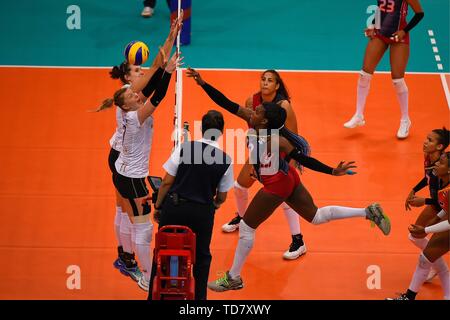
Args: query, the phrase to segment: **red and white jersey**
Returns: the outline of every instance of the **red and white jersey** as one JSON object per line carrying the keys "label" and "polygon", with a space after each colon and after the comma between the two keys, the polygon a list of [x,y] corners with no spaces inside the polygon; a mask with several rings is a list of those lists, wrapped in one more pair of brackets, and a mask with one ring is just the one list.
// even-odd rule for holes
{"label": "red and white jersey", "polygon": [[447,213],[449,213],[449,199],[450,185],[449,185],[444,188],[438,191],[438,196],[439,204],[443,210]]}
{"label": "red and white jersey", "polygon": [[138,118],[137,111],[131,111],[124,113],[123,122],[124,131],[122,137],[122,150],[115,164],[116,169],[119,174],[131,178],[145,178],[149,172],[149,155],[151,150],[153,133],[153,117],[147,118],[141,126]]}

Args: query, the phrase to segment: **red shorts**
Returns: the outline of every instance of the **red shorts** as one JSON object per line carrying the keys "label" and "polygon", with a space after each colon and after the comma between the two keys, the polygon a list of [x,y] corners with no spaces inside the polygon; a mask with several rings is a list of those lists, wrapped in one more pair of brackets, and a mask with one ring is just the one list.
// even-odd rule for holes
{"label": "red shorts", "polygon": [[287,174],[281,171],[274,175],[268,176],[261,176],[261,180],[264,186],[263,189],[266,192],[280,197],[284,199],[288,198],[300,183],[300,178],[296,170],[289,164],[289,169]]}
{"label": "red shorts", "polygon": [[408,44],[410,43],[409,34],[410,33],[406,33],[405,37],[400,42],[396,42],[396,41],[388,37],[386,37],[382,35],[381,34],[376,32],[375,35],[375,37],[379,38],[381,40],[385,43],[389,45],[391,44],[395,44],[400,43]]}

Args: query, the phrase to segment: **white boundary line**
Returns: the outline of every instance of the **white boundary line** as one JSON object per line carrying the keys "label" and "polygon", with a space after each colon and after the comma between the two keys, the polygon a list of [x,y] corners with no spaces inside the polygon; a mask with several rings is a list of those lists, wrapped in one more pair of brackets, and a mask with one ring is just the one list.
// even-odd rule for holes
{"label": "white boundary line", "polygon": [[[0,65],[0,68],[33,68],[40,69],[38,68],[47,69],[111,69],[113,66],[46,66],[24,65]],[[288,72],[296,73],[294,72],[305,73],[359,73],[361,70],[312,70],[300,69],[296,70],[290,69],[275,69],[279,72]],[[250,69],[228,68],[194,68],[198,70],[215,71],[238,71],[261,72],[268,69]],[[406,72],[406,74],[415,74],[432,75],[436,75],[445,74],[450,75],[450,72],[444,73],[436,71],[437,72]],[[374,73],[381,74],[390,74],[390,71],[377,71]],[[182,70],[186,70],[188,68],[179,68]]]}
{"label": "white boundary line", "polygon": [[442,73],[440,76],[442,84],[445,94],[445,95],[447,102],[448,107],[450,110],[450,92],[447,81],[445,75],[447,74]]}

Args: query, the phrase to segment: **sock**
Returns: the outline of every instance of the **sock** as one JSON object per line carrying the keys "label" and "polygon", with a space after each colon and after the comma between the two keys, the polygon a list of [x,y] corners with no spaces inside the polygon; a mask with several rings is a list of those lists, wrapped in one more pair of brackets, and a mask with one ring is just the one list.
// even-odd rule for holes
{"label": "sock", "polygon": [[137,256],[141,265],[142,271],[146,280],[149,281],[151,273],[152,265],[152,256],[151,243],[153,231],[153,224],[149,221],[144,223],[135,223],[133,226],[135,230],[136,236],[136,250]]}
{"label": "sock", "polygon": [[236,198],[237,211],[240,217],[243,217],[247,208],[248,202],[248,189],[244,187],[243,187],[236,181],[235,180],[234,188],[235,200]]}
{"label": "sock", "polygon": [[361,69],[360,74],[357,86],[357,98],[356,115],[362,118],[364,117],[364,111],[367,97],[369,92],[372,75],[362,70]]}
{"label": "sock", "polygon": [[414,245],[423,251],[427,245],[427,244],[429,240],[426,238],[416,238],[409,234],[408,238]]}
{"label": "sock", "polygon": [[120,206],[116,206],[116,213],[114,221],[114,227],[116,239],[118,243],[118,246],[122,246],[120,234],[120,227],[122,216],[121,217],[122,211],[122,210]]}
{"label": "sock", "polygon": [[442,256],[433,263],[433,268],[436,270],[441,282],[442,287],[444,295],[444,300],[450,300],[450,283],[449,270],[446,262]]}
{"label": "sock", "polygon": [[315,216],[311,223],[316,225],[328,222],[332,220],[344,219],[354,217],[366,217],[366,212],[364,208],[356,208],[336,206],[325,206],[327,207],[318,208]]}
{"label": "sock", "polygon": [[236,249],[233,264],[230,270],[229,269],[229,274],[231,278],[235,278],[241,274],[241,271],[246,259],[248,256],[252,248],[254,243],[255,233],[256,229],[254,229],[249,226],[241,219],[239,227],[239,238],[238,245]]}
{"label": "sock", "polygon": [[408,110],[408,97],[409,95],[408,88],[406,85],[404,78],[399,78],[401,79],[393,79],[393,83],[396,91],[398,100],[400,105],[401,115],[401,120],[405,120],[409,119]]}
{"label": "sock", "polygon": [[409,300],[415,300],[415,298],[417,294],[417,292],[414,292],[409,289],[406,290],[408,291],[404,294],[408,297]]}
{"label": "sock", "polygon": [[285,203],[284,203],[280,206],[282,206],[284,213],[290,229],[291,233],[291,235],[296,235],[301,233],[300,226],[299,215],[291,208]]}
{"label": "sock", "polygon": [[416,293],[417,293],[422,285],[425,281],[429,273],[432,266],[432,263],[427,259],[423,253],[421,253],[419,257],[419,260],[414,274],[410,284],[409,289],[410,290]]}
{"label": "sock", "polygon": [[127,213],[122,212],[121,222],[120,227],[120,236],[123,249],[124,252],[131,253],[133,252],[132,245],[131,235],[132,225],[129,218]]}
{"label": "sock", "polygon": [[303,239],[303,235],[301,234],[295,234],[297,235],[292,235],[293,240],[294,240],[300,244],[300,246],[303,246],[304,244]]}

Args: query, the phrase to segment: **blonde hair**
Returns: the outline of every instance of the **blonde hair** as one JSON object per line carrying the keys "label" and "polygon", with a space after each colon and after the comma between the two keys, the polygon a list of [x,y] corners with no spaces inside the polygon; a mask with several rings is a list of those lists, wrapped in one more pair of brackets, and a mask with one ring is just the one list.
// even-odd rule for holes
{"label": "blonde hair", "polygon": [[113,96],[113,98],[108,98],[104,100],[103,101],[101,105],[96,109],[89,111],[92,112],[99,112],[109,108],[112,107],[113,104],[121,108],[124,104],[124,99],[123,94],[128,88],[128,86],[125,86],[115,92]]}

